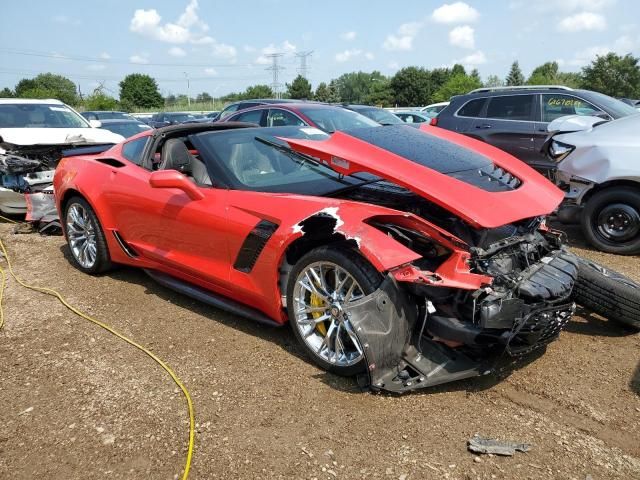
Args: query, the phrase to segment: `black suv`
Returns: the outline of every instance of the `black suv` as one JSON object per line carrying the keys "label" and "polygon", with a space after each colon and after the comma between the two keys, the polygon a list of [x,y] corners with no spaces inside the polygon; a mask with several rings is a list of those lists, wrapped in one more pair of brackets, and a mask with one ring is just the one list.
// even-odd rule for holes
{"label": "black suv", "polygon": [[607,95],[587,90],[579,90],[561,86],[525,86],[521,87],[502,87],[477,89],[467,94],[453,97],[450,103],[430,124],[467,135],[486,142],[503,150],[528,163],[535,168],[545,171],[556,164],[546,159],[540,151],[548,135],[547,128],[548,123],[559,117],[567,115],[585,115],[598,116],[609,120],[639,113],[632,107]]}

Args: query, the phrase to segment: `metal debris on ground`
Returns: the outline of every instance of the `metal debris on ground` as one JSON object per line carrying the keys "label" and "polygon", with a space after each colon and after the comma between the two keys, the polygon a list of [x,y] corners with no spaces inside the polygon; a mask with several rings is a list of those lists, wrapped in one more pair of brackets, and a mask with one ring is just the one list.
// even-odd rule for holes
{"label": "metal debris on ground", "polygon": [[482,454],[492,454],[504,456],[513,456],[516,451],[525,452],[529,451],[532,446],[531,444],[508,441],[504,441],[493,439],[485,438],[475,434],[472,438],[468,440],[468,450],[475,453]]}

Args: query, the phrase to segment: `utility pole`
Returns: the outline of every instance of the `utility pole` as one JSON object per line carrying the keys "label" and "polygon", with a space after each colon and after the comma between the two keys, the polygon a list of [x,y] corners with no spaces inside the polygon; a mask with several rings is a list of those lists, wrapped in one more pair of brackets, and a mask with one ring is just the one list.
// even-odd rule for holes
{"label": "utility pole", "polygon": [[189,77],[187,72],[183,72],[186,78],[187,86],[187,95],[188,105],[190,108],[190,88]]}
{"label": "utility pole", "polygon": [[273,78],[271,86],[273,92],[276,99],[281,99],[280,89],[281,85],[279,82],[279,72],[285,68],[279,65],[279,59],[283,56],[283,53],[274,53],[266,55],[266,57],[271,59],[272,65],[265,70],[272,71]]}
{"label": "utility pole", "polygon": [[308,80],[307,76],[309,68],[307,62],[307,58],[311,57],[314,51],[302,51],[304,52],[299,52],[294,55],[300,60],[300,65],[297,71],[302,77]]}

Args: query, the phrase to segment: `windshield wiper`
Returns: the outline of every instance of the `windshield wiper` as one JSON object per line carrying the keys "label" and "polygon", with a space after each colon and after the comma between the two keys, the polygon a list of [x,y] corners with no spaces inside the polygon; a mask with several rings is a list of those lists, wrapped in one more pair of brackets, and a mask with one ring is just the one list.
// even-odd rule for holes
{"label": "windshield wiper", "polygon": [[256,136],[255,139],[260,142],[286,154],[292,155],[303,161],[303,163],[310,163],[316,166],[321,166],[331,170],[331,171],[336,172],[328,166],[320,162],[314,157],[297,151],[288,146],[284,145]]}
{"label": "windshield wiper", "polygon": [[349,185],[345,187],[329,192],[326,196],[335,196],[340,195],[367,185],[383,181],[385,180],[382,177],[373,179],[354,184]]}

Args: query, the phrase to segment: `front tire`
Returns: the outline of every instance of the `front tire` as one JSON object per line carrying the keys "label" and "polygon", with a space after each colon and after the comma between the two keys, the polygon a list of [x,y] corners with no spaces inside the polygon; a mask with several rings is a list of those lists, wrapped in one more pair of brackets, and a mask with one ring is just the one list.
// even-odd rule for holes
{"label": "front tire", "polygon": [[354,251],[332,247],[320,247],[304,255],[295,265],[289,278],[287,289],[287,304],[289,319],[295,335],[313,361],[325,370],[344,376],[352,376],[365,370],[365,360],[362,348],[349,320],[349,304],[375,292],[382,280],[381,275],[364,259]]}
{"label": "front tire", "polygon": [[97,217],[93,209],[86,200],[80,197],[72,197],[66,204],[64,213],[65,233],[73,261],[73,265],[80,270],[88,274],[97,274],[102,273],[110,269],[112,265],[104,233]]}
{"label": "front tire", "polygon": [[582,231],[588,242],[599,250],[610,253],[625,255],[632,255],[640,253],[640,190],[632,187],[611,187],[595,193],[586,203],[581,219]]}

